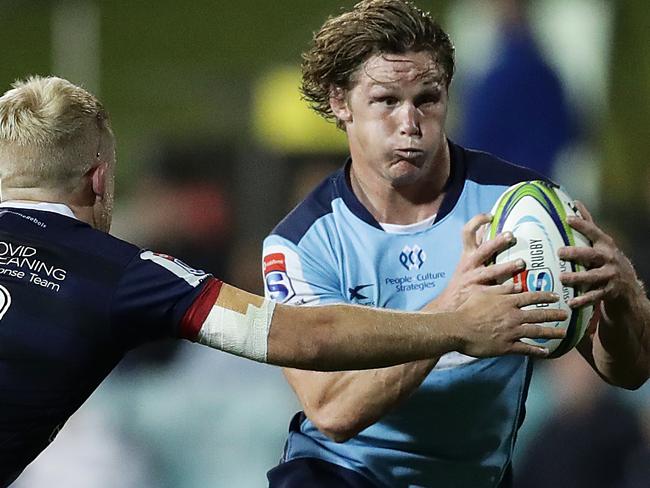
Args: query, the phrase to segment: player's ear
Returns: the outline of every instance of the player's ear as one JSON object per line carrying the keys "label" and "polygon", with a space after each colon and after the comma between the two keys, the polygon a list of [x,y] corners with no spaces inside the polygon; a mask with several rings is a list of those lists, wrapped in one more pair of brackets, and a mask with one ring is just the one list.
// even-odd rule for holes
{"label": "player's ear", "polygon": [[344,124],[347,123],[352,122],[352,112],[349,106],[348,99],[346,91],[340,87],[333,87],[330,91],[329,103],[332,111],[336,118]]}
{"label": "player's ear", "polygon": [[104,162],[92,167],[87,173],[91,180],[93,193],[98,196],[104,196],[106,189],[107,185],[108,171],[108,163]]}

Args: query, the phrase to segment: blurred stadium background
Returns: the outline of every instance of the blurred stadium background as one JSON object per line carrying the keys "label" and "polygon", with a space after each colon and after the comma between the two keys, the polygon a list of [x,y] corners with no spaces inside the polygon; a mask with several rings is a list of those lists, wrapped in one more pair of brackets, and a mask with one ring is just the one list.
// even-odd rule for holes
{"label": "blurred stadium background", "polygon": [[[118,187],[114,234],[139,244],[168,252],[250,291],[261,293],[260,242],[276,223],[320,179],[344,160],[346,147],[342,135],[307,110],[298,95],[300,53],[327,15],[355,2],[323,0],[156,1],[0,0],[0,80],[3,92],[13,80],[32,74],[57,74],[98,93],[110,111],[118,141]],[[165,343],[145,348],[129,356],[64,428],[55,444],[30,466],[14,487],[124,487],[176,488],[265,486],[265,472],[279,460],[288,420],[298,406],[279,370],[256,365],[190,344]],[[650,281],[650,260],[646,245],[650,230],[650,58],[642,51],[650,42],[650,8],[645,0],[529,0],[529,26],[546,67],[559,79],[566,110],[563,127],[548,170],[576,197],[586,202],[603,226],[617,238],[646,281]],[[529,397],[527,419],[519,439],[515,466],[521,486],[636,487],[650,465],[650,389],[626,394],[603,386],[573,353],[564,359],[538,365]],[[518,114],[505,97],[496,110],[473,112],[470,101],[505,55],[503,20],[494,0],[420,1],[419,5],[437,14],[457,46],[458,75],[452,87],[449,136],[472,145],[470,125],[480,113],[484,130],[510,110],[524,127],[545,120],[544,112]],[[533,484],[544,477],[535,470],[553,464],[568,484]],[[483,90],[477,100],[489,100],[497,91]],[[508,71],[498,83],[508,83]]]}

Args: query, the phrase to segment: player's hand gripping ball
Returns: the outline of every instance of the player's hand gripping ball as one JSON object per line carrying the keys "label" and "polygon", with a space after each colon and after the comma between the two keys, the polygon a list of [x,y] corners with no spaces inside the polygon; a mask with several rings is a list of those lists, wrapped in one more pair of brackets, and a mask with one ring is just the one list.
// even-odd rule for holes
{"label": "player's hand gripping ball", "polygon": [[549,357],[559,357],[574,347],[583,337],[593,314],[593,306],[570,309],[566,302],[584,292],[572,286],[564,286],[559,279],[560,273],[584,270],[582,265],[560,259],[557,254],[559,248],[565,246],[591,246],[587,238],[569,226],[565,220],[568,215],[579,215],[578,211],[570,197],[559,188],[543,181],[530,181],[517,184],[507,189],[492,208],[493,219],[485,235],[485,239],[492,239],[498,234],[510,230],[516,238],[516,244],[495,256],[495,264],[522,258],[526,264],[526,269],[513,277],[515,283],[520,283],[524,291],[553,291],[560,296],[559,302],[551,304],[530,305],[524,308],[541,307],[552,307],[564,309],[569,313],[568,319],[560,322],[545,323],[544,326],[567,329],[567,333],[565,339],[521,339],[530,344],[543,346],[549,349]]}

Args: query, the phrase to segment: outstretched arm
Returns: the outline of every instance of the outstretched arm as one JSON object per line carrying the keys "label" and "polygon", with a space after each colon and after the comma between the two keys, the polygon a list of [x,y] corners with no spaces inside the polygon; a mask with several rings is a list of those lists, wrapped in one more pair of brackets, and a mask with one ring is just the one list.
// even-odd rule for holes
{"label": "outstretched arm", "polygon": [[483,357],[515,353],[544,357],[548,354],[545,349],[520,342],[522,337],[563,337],[565,332],[530,324],[555,320],[566,315],[562,310],[520,310],[523,306],[534,303],[554,302],[558,299],[551,294],[515,293],[513,285],[503,285],[473,297],[457,311],[437,313],[412,313],[373,309],[367,307],[347,305],[336,305],[317,307],[295,307],[278,305],[269,334],[268,362],[285,366],[323,370],[362,369],[383,367],[415,360],[435,357],[456,350],[472,356]]}
{"label": "outstretched arm", "polygon": [[564,284],[579,286],[587,292],[570,303],[573,308],[593,303],[601,317],[596,326],[589,332],[578,346],[580,352],[599,375],[608,383],[628,389],[636,389],[643,385],[650,375],[650,301],[629,260],[619,249],[612,238],[597,226],[586,208],[581,203],[576,202],[584,218],[569,218],[568,223],[592,241],[593,248],[566,247],[559,250],[560,258],[578,262],[586,267],[587,271],[565,274],[561,277]]}
{"label": "outstretched arm", "polygon": [[316,370],[331,370],[377,368],[440,355],[455,349],[477,357],[516,353],[545,356],[545,349],[519,342],[522,337],[562,338],[563,332],[529,324],[563,319],[565,313],[558,310],[520,310],[524,305],[557,301],[557,297],[548,293],[514,293],[514,285],[503,285],[475,295],[455,312],[428,314],[379,310],[349,305],[336,305],[317,307],[297,307],[280,305],[226,284],[219,284],[218,296],[210,308],[205,307],[205,317],[184,320],[181,331],[184,337],[218,349],[251,359],[278,365]]}

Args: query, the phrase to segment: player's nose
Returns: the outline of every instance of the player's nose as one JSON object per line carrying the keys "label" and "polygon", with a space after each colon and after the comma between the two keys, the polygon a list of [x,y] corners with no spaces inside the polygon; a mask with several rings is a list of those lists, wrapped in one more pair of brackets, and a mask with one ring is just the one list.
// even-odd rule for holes
{"label": "player's nose", "polygon": [[420,134],[420,126],[417,108],[412,103],[404,103],[398,112],[399,122],[400,134],[408,137],[419,136]]}

